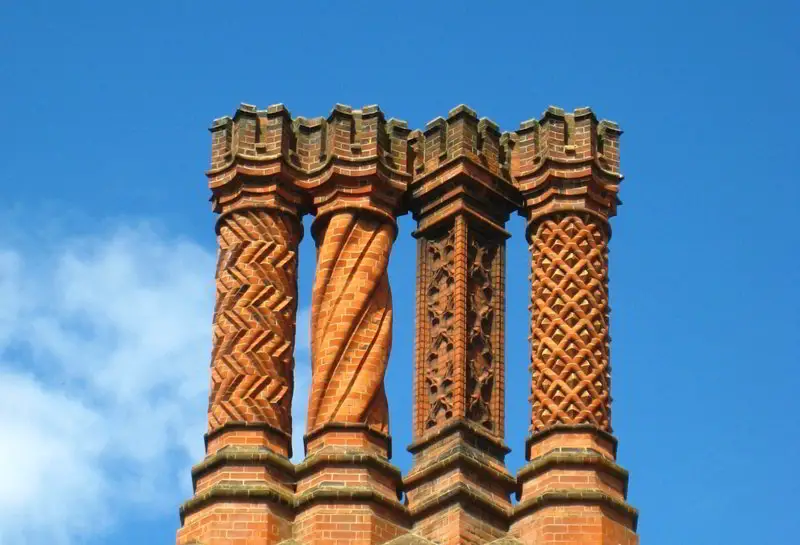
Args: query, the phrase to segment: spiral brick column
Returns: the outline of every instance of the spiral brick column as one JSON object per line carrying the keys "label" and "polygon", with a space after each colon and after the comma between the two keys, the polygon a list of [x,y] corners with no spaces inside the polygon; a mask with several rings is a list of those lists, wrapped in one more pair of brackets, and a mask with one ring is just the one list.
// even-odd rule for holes
{"label": "spiral brick column", "polygon": [[333,424],[364,424],[370,429],[382,434],[389,434],[388,408],[383,383],[391,347],[392,327],[392,305],[387,268],[395,230],[393,225],[369,216],[359,216],[358,212],[344,211],[333,215],[318,235],[318,262],[312,301],[312,338],[313,372],[307,422],[308,431],[312,431]]}
{"label": "spiral brick column", "polygon": [[614,123],[598,122],[587,108],[569,114],[551,107],[540,121],[525,122],[518,132],[512,168],[523,197],[532,260],[531,339],[532,345],[531,434],[526,446],[529,463],[518,473],[521,486],[520,503],[516,506],[512,533],[526,545],[546,545],[566,542],[584,545],[634,545],[639,542],[635,532],[638,513],[626,503],[628,473],[615,463],[617,441],[611,434],[608,278],[609,218],[616,213],[618,185],[620,181],[618,147],[620,132]]}
{"label": "spiral brick column", "polygon": [[377,106],[357,110],[337,105],[327,119],[302,120],[298,128],[309,157],[327,159],[333,151],[332,171],[301,184],[311,197],[315,219],[311,229],[317,246],[316,272],[312,296],[312,374],[305,441],[307,457],[298,468],[295,538],[306,545],[378,545],[407,532],[408,522],[407,511],[400,501],[401,473],[390,462],[389,412],[384,384],[392,343],[392,301],[387,270],[391,249],[397,233],[396,217],[404,212],[403,197],[410,177],[407,165],[407,130],[403,122],[385,119]]}

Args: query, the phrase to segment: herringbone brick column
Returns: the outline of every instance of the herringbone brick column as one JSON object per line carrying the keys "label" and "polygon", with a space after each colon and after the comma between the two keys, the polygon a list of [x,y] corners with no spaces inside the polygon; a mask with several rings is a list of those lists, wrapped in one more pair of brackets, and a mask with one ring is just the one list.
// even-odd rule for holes
{"label": "herringbone brick column", "polygon": [[212,167],[209,174],[214,210],[221,214],[217,224],[218,255],[216,304],[214,318],[206,459],[192,470],[196,495],[181,508],[183,524],[178,534],[178,544],[199,542],[205,545],[272,545],[284,540],[292,535],[294,468],[288,459],[291,455],[291,408],[293,384],[295,327],[297,304],[297,248],[303,233],[300,218],[304,205],[298,192],[287,180],[272,175],[256,158],[256,142],[259,124],[265,120],[252,107],[242,106],[234,118],[219,119],[212,128]]}
{"label": "herringbone brick column", "polygon": [[408,448],[414,455],[414,465],[404,482],[416,533],[443,545],[482,544],[507,534],[511,509],[509,495],[517,486],[503,464],[508,449],[504,443],[505,243],[508,233],[502,228],[518,202],[518,194],[508,177],[507,142],[492,121],[481,119],[465,105],[450,111],[447,119],[436,119],[411,139],[416,153],[416,177],[411,187],[411,207],[418,222],[417,307],[414,413],[414,443]]}
{"label": "herringbone brick column", "polygon": [[598,123],[589,109],[580,109],[570,115],[551,107],[540,121],[525,122],[518,133],[512,169],[524,200],[532,258],[532,365],[532,412],[531,435],[526,446],[529,463],[520,471],[521,497],[516,509],[512,533],[526,544],[635,545],[637,512],[626,503],[627,473],[615,463],[616,441],[610,433],[610,384],[608,304],[608,219],[616,213],[619,176],[618,128],[606,122]]}

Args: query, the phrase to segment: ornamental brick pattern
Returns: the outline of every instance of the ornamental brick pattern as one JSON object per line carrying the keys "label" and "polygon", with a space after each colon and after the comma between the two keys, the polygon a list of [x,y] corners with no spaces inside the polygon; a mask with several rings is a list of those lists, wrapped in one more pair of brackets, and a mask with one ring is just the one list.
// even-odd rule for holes
{"label": "ornamental brick pattern", "polygon": [[391,345],[392,323],[392,305],[387,268],[394,235],[394,227],[375,217],[361,217],[355,212],[340,212],[333,215],[319,236],[317,266],[312,303],[312,380],[307,420],[309,433],[329,423],[364,424],[381,433],[389,434],[388,406],[383,384]]}
{"label": "ornamental brick pattern", "polygon": [[424,291],[424,308],[420,311],[426,319],[420,327],[420,335],[425,336],[418,343],[424,347],[422,357],[425,361],[424,377],[421,381],[423,390],[428,398],[421,409],[424,413],[421,423],[423,429],[433,428],[453,418],[455,407],[454,377],[455,369],[455,336],[454,331],[455,309],[455,264],[454,260],[455,244],[454,231],[449,231],[444,235],[421,242],[421,284],[420,289]]}
{"label": "ornamental brick pattern", "polygon": [[289,216],[263,210],[244,210],[235,212],[223,218],[219,225],[216,303],[214,315],[209,428],[212,432],[229,422],[264,422],[287,435],[291,432],[291,408],[293,377],[293,358],[297,301],[297,247],[300,237],[300,225]]}
{"label": "ornamental brick pattern", "polygon": [[[611,435],[608,280],[609,219],[617,213],[619,182],[619,128],[583,107],[570,113],[555,108],[507,133],[463,104],[415,131],[372,106],[356,109],[337,104],[326,118],[293,117],[282,104],[262,110],[242,104],[233,117],[214,121],[209,179],[219,244],[206,458],[192,469],[194,496],[181,506],[177,545],[485,545],[637,545],[637,511],[626,503],[628,473],[616,463],[617,440]],[[531,256],[531,428],[524,446],[528,463],[513,477],[505,467],[505,272],[506,221],[514,210],[526,217]],[[405,476],[392,464],[388,406],[384,383],[392,342],[392,302],[387,267],[397,230],[396,218],[410,211],[417,222],[417,258],[412,467]],[[303,462],[291,463],[293,359],[297,298],[297,247],[303,235],[302,215],[316,215],[311,230],[317,246],[317,267],[312,296],[312,374]]]}
{"label": "ornamental brick pattern", "polygon": [[605,226],[592,216],[569,214],[552,216],[540,222],[531,241],[532,267],[532,388],[531,401],[533,409],[531,432],[542,430],[554,424],[591,424],[602,430],[610,429],[608,304],[607,285],[607,238]]}

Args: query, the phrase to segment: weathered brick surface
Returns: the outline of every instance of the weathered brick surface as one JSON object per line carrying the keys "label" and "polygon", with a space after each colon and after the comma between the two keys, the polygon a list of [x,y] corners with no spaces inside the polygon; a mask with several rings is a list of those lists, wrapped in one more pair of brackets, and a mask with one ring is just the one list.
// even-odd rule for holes
{"label": "weathered brick surface", "polygon": [[[610,370],[608,320],[608,221],[616,212],[619,183],[619,128],[583,107],[570,113],[551,106],[539,119],[524,122],[517,131],[502,133],[496,124],[462,105],[413,132],[404,122],[386,118],[376,105],[357,109],[337,104],[327,118],[292,117],[282,104],[260,110],[243,103],[233,117],[219,118],[212,126],[212,158],[208,173],[220,247],[206,459],[192,469],[195,495],[182,506],[178,545],[365,544],[523,544],[636,545],[637,512],[626,503],[628,473],[616,464],[616,440],[610,433]],[[387,266],[396,231],[396,218],[410,210],[418,223],[417,312],[415,343],[412,469],[404,478],[390,462],[389,411],[383,383],[391,347],[392,305]],[[505,259],[506,221],[513,210],[525,215],[532,258],[531,434],[525,445],[528,463],[514,479],[505,468]],[[317,244],[317,269],[312,296],[312,381],[305,439],[306,459],[296,466],[290,462],[292,374],[297,296],[297,247],[302,236],[301,216],[315,214],[312,233]]]}

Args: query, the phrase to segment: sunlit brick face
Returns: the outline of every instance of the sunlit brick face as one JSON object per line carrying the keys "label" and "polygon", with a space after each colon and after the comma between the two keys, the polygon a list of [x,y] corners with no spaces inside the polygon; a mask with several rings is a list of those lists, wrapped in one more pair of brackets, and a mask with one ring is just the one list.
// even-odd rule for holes
{"label": "sunlit brick face", "polygon": [[[192,469],[194,496],[182,505],[178,545],[632,545],[638,545],[636,511],[626,503],[628,473],[616,463],[616,439],[611,435],[608,276],[609,220],[616,212],[619,183],[619,128],[583,107],[570,113],[553,107],[509,133],[462,104],[416,131],[373,106],[356,109],[337,104],[326,118],[293,117],[282,104],[262,110],[243,104],[233,117],[214,121],[209,179],[219,247],[206,458]],[[416,317],[414,329],[414,361],[404,364],[414,379],[413,408],[394,407],[400,418],[413,418],[413,465],[405,476],[390,461],[389,403],[384,384],[392,346],[393,314],[388,265],[400,215],[411,212],[417,224]],[[531,427],[527,442],[505,436],[505,320],[507,220],[514,211],[526,217],[531,256]],[[298,248],[305,214],[316,216],[310,229],[317,247],[311,313],[311,379],[302,462],[293,463],[291,410],[298,293]],[[507,439],[514,448],[524,448],[528,463],[514,476],[506,469]]]}

